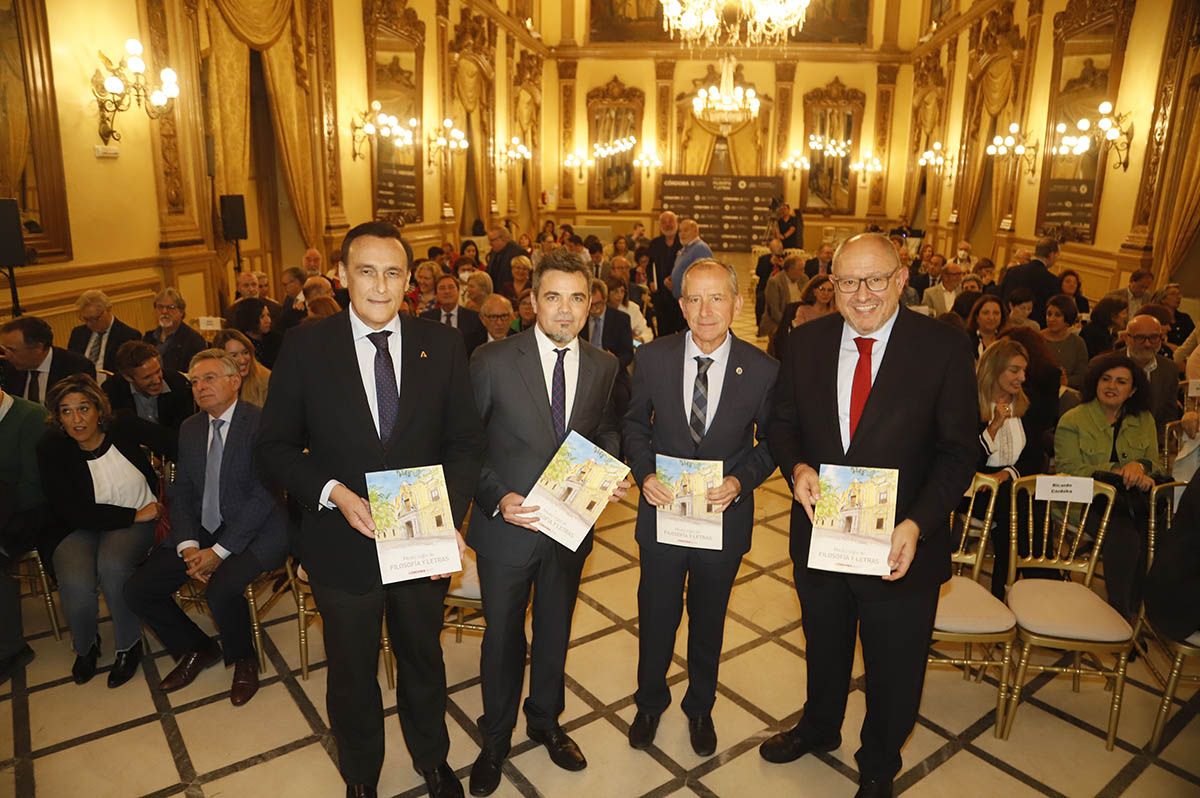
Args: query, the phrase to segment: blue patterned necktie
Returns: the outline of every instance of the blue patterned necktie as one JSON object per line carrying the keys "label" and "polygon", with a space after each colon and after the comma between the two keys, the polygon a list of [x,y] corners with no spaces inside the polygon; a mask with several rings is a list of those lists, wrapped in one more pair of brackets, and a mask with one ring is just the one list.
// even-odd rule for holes
{"label": "blue patterned necktie", "polygon": [[201,524],[208,532],[213,533],[220,527],[222,519],[220,509],[220,480],[221,462],[223,455],[223,444],[221,429],[225,422],[220,418],[211,419],[212,433],[206,462],[204,487],[202,497],[202,505]]}
{"label": "blue patterned necktie", "polygon": [[398,414],[399,402],[394,364],[388,348],[388,341],[391,331],[379,331],[366,336],[376,348],[374,360],[374,371],[380,438],[385,443],[389,440],[394,429]]}
{"label": "blue patterned necktie", "polygon": [[551,409],[553,425],[557,443],[563,441],[566,436],[566,423],[565,400],[566,396],[564,358],[569,349],[563,348],[554,350],[557,355],[557,360],[553,371],[551,397]]}
{"label": "blue patterned necktie", "polygon": [[690,433],[695,444],[699,445],[705,433],[707,414],[708,384],[707,373],[713,362],[712,358],[697,356],[695,358],[698,367],[694,385],[689,422]]}

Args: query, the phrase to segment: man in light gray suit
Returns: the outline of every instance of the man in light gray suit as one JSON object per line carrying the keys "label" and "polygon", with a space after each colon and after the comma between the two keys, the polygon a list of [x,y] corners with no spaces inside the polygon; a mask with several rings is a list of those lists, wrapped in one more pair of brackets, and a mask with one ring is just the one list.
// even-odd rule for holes
{"label": "man in light gray suit", "polygon": [[[590,533],[575,553],[533,529],[539,507],[524,505],[525,496],[571,429],[616,455],[621,441],[611,393],[619,366],[616,357],[578,338],[590,306],[590,269],[564,249],[545,254],[531,278],[537,322],[529,331],[478,347],[469,366],[477,408],[486,428],[487,450],[476,494],[467,543],[476,551],[486,622],[481,658],[483,714],[478,723],[484,744],[470,774],[471,795],[489,795],[497,788],[517,717],[526,660],[525,617],[532,589],[536,586],[533,620],[534,646],[531,659],[530,694],[524,705],[529,737],[546,747],[555,765],[574,772],[587,766],[583,754],[557,723],[564,706],[564,670],[571,620],[583,564],[593,545]],[[632,483],[625,479],[614,488],[613,498],[620,499]]]}

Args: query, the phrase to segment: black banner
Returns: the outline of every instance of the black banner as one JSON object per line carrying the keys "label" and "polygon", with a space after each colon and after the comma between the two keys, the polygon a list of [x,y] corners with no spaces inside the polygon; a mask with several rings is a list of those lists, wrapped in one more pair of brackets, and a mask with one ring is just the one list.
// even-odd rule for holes
{"label": "black banner", "polygon": [[748,252],[753,244],[764,243],[770,225],[774,224],[774,214],[771,209],[772,201],[783,196],[783,179],[779,177],[661,175],[660,191],[663,209],[675,212],[680,219],[693,218],[699,223],[703,240],[715,251]]}

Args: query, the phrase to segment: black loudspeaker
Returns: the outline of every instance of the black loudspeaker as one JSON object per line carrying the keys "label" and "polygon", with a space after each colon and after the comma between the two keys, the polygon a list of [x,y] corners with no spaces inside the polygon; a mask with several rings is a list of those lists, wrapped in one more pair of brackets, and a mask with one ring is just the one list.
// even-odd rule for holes
{"label": "black loudspeaker", "polygon": [[244,199],[243,195],[221,195],[219,199],[223,236],[224,240],[229,241],[245,240],[247,236],[247,231]]}
{"label": "black loudspeaker", "polygon": [[23,266],[27,263],[19,210],[17,199],[0,199],[0,266]]}

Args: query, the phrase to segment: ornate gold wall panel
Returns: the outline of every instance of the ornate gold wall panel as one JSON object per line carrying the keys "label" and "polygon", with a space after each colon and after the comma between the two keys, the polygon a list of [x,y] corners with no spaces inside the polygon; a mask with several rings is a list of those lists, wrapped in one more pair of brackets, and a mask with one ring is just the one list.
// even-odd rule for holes
{"label": "ornate gold wall panel", "polygon": [[883,167],[882,171],[872,174],[869,183],[867,216],[886,216],[887,182],[890,171],[890,133],[892,125],[893,107],[898,69],[897,65],[879,65],[877,69],[877,83],[874,143],[873,153],[880,161]]}

